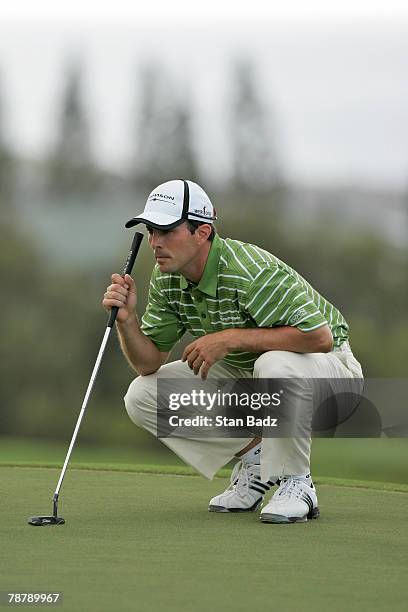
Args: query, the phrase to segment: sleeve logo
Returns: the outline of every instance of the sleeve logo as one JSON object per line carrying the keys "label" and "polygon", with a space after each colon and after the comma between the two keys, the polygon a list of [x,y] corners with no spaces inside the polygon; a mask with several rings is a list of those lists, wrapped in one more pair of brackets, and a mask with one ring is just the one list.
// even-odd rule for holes
{"label": "sleeve logo", "polygon": [[290,324],[295,324],[300,321],[303,317],[307,316],[308,313],[307,312],[304,308],[302,308],[296,312],[289,320],[292,323]]}

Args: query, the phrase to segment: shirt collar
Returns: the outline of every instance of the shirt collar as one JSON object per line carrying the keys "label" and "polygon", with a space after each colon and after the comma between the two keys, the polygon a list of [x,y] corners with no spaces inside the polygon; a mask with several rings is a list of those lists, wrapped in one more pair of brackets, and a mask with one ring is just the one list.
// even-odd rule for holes
{"label": "shirt collar", "polygon": [[[211,296],[216,297],[217,293],[218,271],[218,267],[223,245],[223,241],[216,233],[212,242],[205,267],[201,278],[197,286],[198,290]],[[191,285],[187,279],[182,275],[180,275],[180,289],[186,289]]]}

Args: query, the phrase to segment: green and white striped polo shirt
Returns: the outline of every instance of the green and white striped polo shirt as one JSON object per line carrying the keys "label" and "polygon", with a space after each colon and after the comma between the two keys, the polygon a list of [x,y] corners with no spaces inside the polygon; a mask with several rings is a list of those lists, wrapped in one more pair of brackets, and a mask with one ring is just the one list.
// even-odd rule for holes
{"label": "green and white striped polo shirt", "polygon": [[[348,325],[339,311],[311,287],[309,283],[292,268],[268,252],[254,245],[227,238],[223,239],[216,235],[212,244],[202,278],[198,284],[191,283],[178,273],[161,273],[157,264],[153,271],[150,284],[148,304],[142,320],[141,329],[161,351],[169,351],[187,330],[195,337],[231,328],[248,328],[284,326],[295,326],[306,333],[327,324],[331,328],[336,348],[348,339]],[[236,351],[225,356],[226,363],[251,371],[259,353]]]}

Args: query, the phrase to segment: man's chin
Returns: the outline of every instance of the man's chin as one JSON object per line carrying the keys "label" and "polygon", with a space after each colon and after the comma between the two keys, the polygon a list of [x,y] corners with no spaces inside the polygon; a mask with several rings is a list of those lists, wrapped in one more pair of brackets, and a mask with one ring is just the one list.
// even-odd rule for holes
{"label": "man's chin", "polygon": [[172,269],[174,268],[174,264],[170,259],[166,258],[160,259],[162,258],[157,258],[159,259],[156,259],[158,265],[161,272],[165,272],[172,273],[176,271],[176,270]]}

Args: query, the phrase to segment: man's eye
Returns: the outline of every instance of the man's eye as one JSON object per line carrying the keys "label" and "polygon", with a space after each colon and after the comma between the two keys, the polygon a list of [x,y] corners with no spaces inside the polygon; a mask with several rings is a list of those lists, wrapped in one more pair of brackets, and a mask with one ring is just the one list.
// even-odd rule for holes
{"label": "man's eye", "polygon": [[[174,230],[168,229],[166,230],[156,230],[159,236],[160,235],[165,235],[172,232]],[[153,233],[153,229],[149,227],[148,226],[147,230],[150,237]]]}

